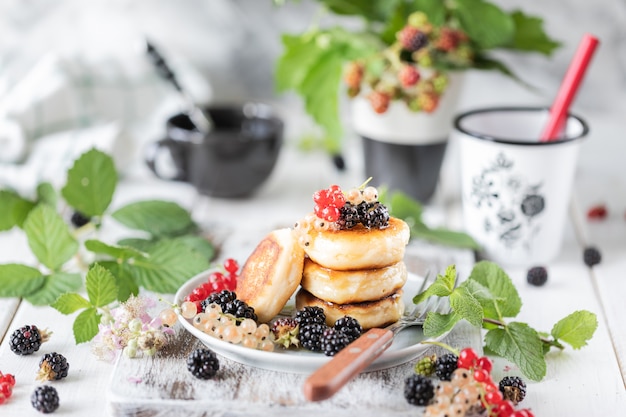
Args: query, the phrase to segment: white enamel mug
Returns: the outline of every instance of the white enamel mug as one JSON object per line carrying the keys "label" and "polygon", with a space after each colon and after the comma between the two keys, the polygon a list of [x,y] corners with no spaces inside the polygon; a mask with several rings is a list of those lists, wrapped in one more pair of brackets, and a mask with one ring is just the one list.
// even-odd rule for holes
{"label": "white enamel mug", "polygon": [[548,142],[539,142],[540,134],[548,119],[549,111],[544,108],[503,108],[474,109],[455,117],[453,137],[459,141],[460,152],[462,204],[465,230],[481,244],[483,257],[503,265],[530,266],[545,263],[553,259],[559,254],[568,217],[568,208],[580,146],[589,131],[587,124],[579,117],[569,114],[563,133],[559,139]]}

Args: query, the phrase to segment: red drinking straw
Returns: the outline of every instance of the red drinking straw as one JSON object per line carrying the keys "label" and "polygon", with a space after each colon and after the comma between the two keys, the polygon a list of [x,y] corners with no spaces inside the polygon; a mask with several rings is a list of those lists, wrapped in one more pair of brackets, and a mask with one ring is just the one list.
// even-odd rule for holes
{"label": "red drinking straw", "polygon": [[548,121],[542,133],[541,138],[541,142],[556,140],[562,129],[570,106],[582,80],[594,52],[599,42],[598,39],[588,34],[585,34],[570,64],[551,108]]}

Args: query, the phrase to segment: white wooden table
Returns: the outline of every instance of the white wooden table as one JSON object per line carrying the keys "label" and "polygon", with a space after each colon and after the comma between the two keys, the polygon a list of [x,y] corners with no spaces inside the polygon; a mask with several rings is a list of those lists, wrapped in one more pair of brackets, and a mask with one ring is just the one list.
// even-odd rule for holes
{"label": "white wooden table", "polygon": [[[185,354],[198,343],[180,328],[175,346],[152,359],[122,359],[116,364],[99,361],[90,351],[90,344],[74,345],[71,327],[73,316],[66,317],[49,307],[35,307],[15,299],[0,299],[0,371],[15,374],[17,382],[12,398],[0,408],[1,416],[30,416],[39,415],[30,405],[30,394],[36,385],[35,371],[41,352],[57,351],[64,354],[70,363],[70,374],[65,380],[54,382],[62,403],[56,414],[66,416],[131,416],[200,415],[204,416],[309,415],[357,416],[376,415],[420,415],[403,399],[401,387],[414,362],[388,370],[360,375],[329,401],[311,404],[305,401],[300,388],[305,376],[265,371],[222,359],[222,373],[217,381],[198,381],[189,376],[184,364]],[[588,346],[579,351],[566,350],[549,354],[547,375],[543,381],[529,384],[527,397],[521,405],[532,409],[536,416],[613,416],[626,414],[626,335],[624,299],[626,295],[626,206],[617,198],[615,210],[604,222],[590,224],[583,220],[569,228],[561,255],[549,265],[549,281],[543,288],[532,287],[525,282],[526,269],[507,269],[524,301],[519,319],[547,332],[554,322],[575,310],[587,309],[599,315],[599,327]],[[221,257],[244,259],[267,232],[278,227],[289,226],[311,207],[311,190],[327,187],[330,183],[357,184],[361,182],[360,174],[352,172],[339,175],[332,170],[330,162],[317,156],[303,157],[287,148],[272,178],[254,198],[246,200],[199,199],[188,185],[159,182],[138,169],[138,176],[125,178],[112,206],[143,198],[173,199],[192,210],[195,218],[212,231],[222,247]],[[36,355],[23,357],[13,355],[8,346],[8,334],[26,323],[54,330],[53,338]],[[600,189],[626,190],[626,177],[599,178],[583,176],[578,182],[577,200],[580,209],[596,201]],[[19,232],[0,233],[0,263],[29,260],[26,242]],[[427,208],[427,220],[458,227],[455,200],[442,197]],[[450,344],[467,345],[480,349],[481,333],[462,324],[448,336]],[[603,253],[603,263],[590,270],[582,263],[582,239],[598,245]],[[429,246],[430,255],[448,256],[452,253],[466,272],[472,261],[467,252]],[[494,370],[494,381],[509,373],[508,363],[496,359]],[[616,193],[607,193],[601,197],[612,198]],[[117,233],[105,228],[104,233]]]}

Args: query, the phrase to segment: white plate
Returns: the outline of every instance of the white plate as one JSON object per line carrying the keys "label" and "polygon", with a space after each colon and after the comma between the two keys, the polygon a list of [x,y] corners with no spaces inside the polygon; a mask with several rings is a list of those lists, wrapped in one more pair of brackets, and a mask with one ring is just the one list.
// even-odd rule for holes
{"label": "white plate", "polygon": [[[178,317],[184,328],[201,341],[206,346],[223,356],[240,363],[269,370],[296,373],[310,373],[317,369],[331,359],[322,353],[311,352],[304,349],[285,349],[278,347],[272,352],[257,350],[229,343],[211,336],[197,329],[192,325],[191,320],[184,319],[179,313]],[[414,326],[404,330],[397,335],[389,348],[366,369],[366,371],[373,371],[392,367],[410,361],[430,347],[419,342],[427,339],[423,334],[421,326]],[[211,271],[205,271],[187,281],[178,291],[175,296],[175,303],[181,305],[184,299],[193,289],[206,280]],[[404,289],[404,301],[407,308],[413,307],[412,298],[417,292],[424,277],[409,273]],[[293,297],[287,304],[293,306]]]}

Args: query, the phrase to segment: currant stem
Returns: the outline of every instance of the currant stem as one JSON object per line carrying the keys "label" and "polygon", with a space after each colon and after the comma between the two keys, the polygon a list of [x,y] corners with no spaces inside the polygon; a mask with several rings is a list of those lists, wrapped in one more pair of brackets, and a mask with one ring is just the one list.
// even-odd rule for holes
{"label": "currant stem", "polygon": [[426,344],[435,345],[445,349],[458,356],[459,356],[459,350],[454,348],[447,344],[442,342],[434,341],[423,341],[419,343]]}

